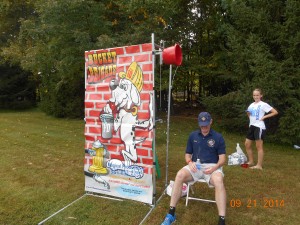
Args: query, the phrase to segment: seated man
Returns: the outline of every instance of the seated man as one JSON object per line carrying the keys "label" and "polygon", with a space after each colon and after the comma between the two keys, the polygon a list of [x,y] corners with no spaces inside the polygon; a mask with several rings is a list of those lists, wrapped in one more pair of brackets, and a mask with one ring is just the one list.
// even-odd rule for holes
{"label": "seated man", "polygon": [[[188,165],[179,170],[176,176],[172,191],[169,212],[162,224],[163,225],[171,224],[176,220],[175,212],[175,208],[181,196],[181,194],[183,183],[194,181],[204,178],[209,186],[210,187],[215,187],[215,198],[219,215],[219,221],[218,225],[225,225],[226,199],[226,192],[223,180],[224,175],[221,167],[225,164],[226,160],[225,142],[221,134],[211,129],[212,120],[211,115],[207,112],[201,112],[198,117],[199,130],[192,132],[189,137],[187,144],[185,158],[186,162]],[[201,164],[201,168],[197,170],[196,163],[197,159],[200,159]]]}

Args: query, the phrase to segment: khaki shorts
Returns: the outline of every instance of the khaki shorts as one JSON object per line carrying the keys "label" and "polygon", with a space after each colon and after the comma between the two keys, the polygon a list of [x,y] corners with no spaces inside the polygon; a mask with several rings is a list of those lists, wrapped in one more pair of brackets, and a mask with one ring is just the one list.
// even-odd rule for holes
{"label": "khaki shorts", "polygon": [[213,174],[218,172],[222,174],[223,178],[224,177],[224,173],[223,172],[222,167],[219,168],[212,173],[210,174],[204,174],[203,171],[208,168],[213,166],[217,164],[211,163],[203,163],[205,164],[201,164],[201,170],[197,170],[196,172],[192,172],[189,167],[189,164],[182,168],[184,168],[188,170],[192,176],[194,181],[196,181],[200,179],[204,179],[210,188],[211,188],[215,187],[210,183],[210,179],[212,175]]}

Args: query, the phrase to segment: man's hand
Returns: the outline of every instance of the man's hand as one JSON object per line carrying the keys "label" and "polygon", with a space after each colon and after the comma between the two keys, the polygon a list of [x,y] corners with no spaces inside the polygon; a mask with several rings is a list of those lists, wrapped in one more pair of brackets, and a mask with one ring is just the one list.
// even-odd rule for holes
{"label": "man's hand", "polygon": [[210,167],[208,168],[203,171],[205,175],[206,174],[210,174],[213,173],[216,169],[214,167]]}
{"label": "man's hand", "polygon": [[189,165],[189,167],[192,172],[196,172],[197,171],[196,164],[195,162],[191,161],[190,161],[188,165]]}

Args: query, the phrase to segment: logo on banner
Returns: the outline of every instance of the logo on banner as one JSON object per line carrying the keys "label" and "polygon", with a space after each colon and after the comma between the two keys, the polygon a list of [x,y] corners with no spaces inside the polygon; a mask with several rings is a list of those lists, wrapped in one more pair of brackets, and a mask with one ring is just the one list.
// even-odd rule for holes
{"label": "logo on banner", "polygon": [[88,60],[87,58],[88,67],[87,65],[88,80],[87,82],[91,84],[92,83],[97,83],[107,78],[108,77],[116,75],[116,70],[117,56],[116,52],[112,51],[113,52],[100,52],[87,55]]}

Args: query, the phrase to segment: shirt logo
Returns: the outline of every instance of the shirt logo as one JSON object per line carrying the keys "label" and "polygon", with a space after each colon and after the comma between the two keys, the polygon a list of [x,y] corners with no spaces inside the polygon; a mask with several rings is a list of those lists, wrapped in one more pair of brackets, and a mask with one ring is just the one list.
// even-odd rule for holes
{"label": "shirt logo", "polygon": [[259,114],[261,106],[260,104],[257,109],[255,114],[256,120],[259,120]]}
{"label": "shirt logo", "polygon": [[214,147],[215,141],[213,139],[209,139],[207,142],[208,146],[210,147]]}

